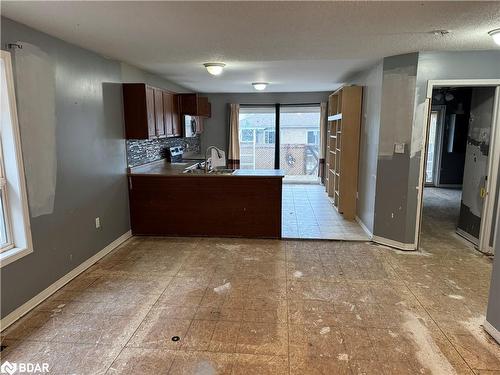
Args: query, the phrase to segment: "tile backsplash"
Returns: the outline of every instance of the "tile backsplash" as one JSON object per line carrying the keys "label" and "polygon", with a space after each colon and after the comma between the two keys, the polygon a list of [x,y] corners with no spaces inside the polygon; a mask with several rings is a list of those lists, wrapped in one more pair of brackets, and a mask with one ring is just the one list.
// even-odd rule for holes
{"label": "tile backsplash", "polygon": [[129,167],[133,167],[158,160],[166,158],[168,149],[175,146],[180,146],[184,147],[184,152],[188,151],[195,154],[199,154],[201,146],[200,143],[200,136],[188,138],[166,138],[147,140],[138,139],[138,140],[126,140],[127,154],[127,163]]}

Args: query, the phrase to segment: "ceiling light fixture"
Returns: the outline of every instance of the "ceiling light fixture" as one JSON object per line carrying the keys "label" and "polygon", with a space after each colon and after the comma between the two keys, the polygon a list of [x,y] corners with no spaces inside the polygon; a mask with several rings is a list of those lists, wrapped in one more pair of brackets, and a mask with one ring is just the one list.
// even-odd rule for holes
{"label": "ceiling light fixture", "polygon": [[254,82],[252,84],[255,90],[260,91],[261,91],[265,90],[268,84],[267,82]]}
{"label": "ceiling light fixture", "polygon": [[498,45],[500,45],[500,28],[496,29],[495,29],[488,32],[489,35],[493,38],[494,42]]}
{"label": "ceiling light fixture", "polygon": [[222,74],[223,70],[226,65],[225,63],[204,63],[203,65],[211,75],[213,75],[217,76],[221,74]]}

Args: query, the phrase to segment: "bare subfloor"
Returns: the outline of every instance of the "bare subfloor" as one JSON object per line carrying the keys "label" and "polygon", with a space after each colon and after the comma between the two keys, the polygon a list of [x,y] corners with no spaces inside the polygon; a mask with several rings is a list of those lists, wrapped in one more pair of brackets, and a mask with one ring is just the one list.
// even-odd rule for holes
{"label": "bare subfloor", "polygon": [[299,241],[133,238],[72,282],[4,333],[2,361],[49,362],[51,374],[190,374],[453,374],[500,374],[500,348],[482,329],[491,269],[491,260],[475,252],[458,239],[448,240],[426,236],[424,246],[426,252],[404,253],[361,242]]}

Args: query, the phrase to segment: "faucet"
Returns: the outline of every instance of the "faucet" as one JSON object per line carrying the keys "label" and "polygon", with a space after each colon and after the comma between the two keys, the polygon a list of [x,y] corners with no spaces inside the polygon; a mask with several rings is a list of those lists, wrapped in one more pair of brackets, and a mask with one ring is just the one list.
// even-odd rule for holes
{"label": "faucet", "polygon": [[205,173],[208,173],[209,169],[208,160],[208,152],[213,149],[215,149],[219,158],[223,157],[222,156],[221,152],[223,151],[214,146],[210,146],[206,149],[205,156]]}

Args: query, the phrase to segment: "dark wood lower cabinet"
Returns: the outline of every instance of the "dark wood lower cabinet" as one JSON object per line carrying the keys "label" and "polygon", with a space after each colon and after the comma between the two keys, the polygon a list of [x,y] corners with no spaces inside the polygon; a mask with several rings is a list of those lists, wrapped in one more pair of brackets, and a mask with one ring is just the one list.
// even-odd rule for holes
{"label": "dark wood lower cabinet", "polygon": [[198,236],[265,238],[281,238],[282,177],[217,176],[213,177],[201,176],[162,176],[130,175],[129,178],[131,223],[133,235]]}

